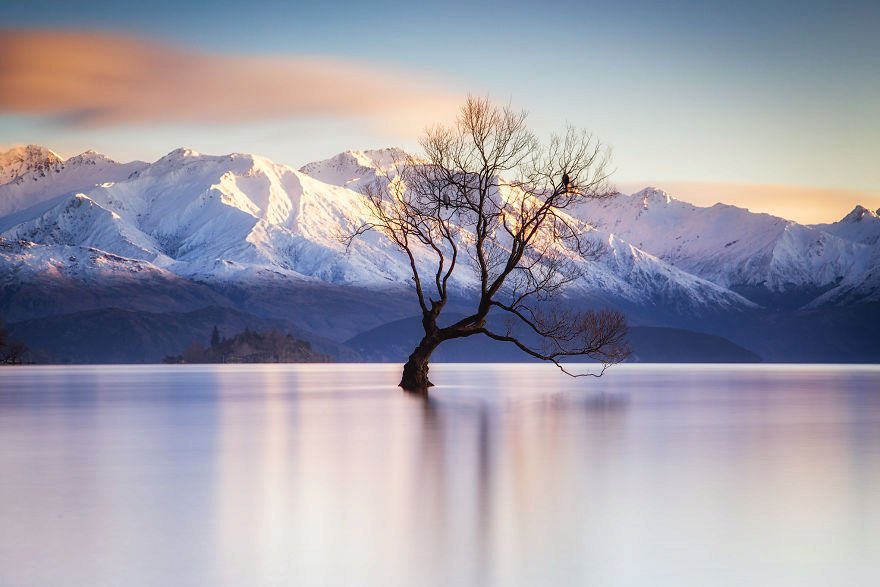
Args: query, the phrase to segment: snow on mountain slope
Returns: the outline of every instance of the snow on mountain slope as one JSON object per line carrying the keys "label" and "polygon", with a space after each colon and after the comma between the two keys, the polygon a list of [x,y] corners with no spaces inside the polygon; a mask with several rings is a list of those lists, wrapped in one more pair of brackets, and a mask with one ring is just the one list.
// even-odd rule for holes
{"label": "snow on mountain slope", "polygon": [[709,207],[700,207],[674,199],[666,192],[652,187],[631,195],[619,194],[611,198],[586,202],[575,212],[576,216],[641,248],[680,268],[724,287],[747,286],[762,286],[772,291],[782,291],[794,287],[821,287],[833,284],[847,276],[864,272],[870,265],[871,252],[869,247],[848,241],[823,231],[766,214],[757,214],[741,208],[720,204]]}
{"label": "snow on mountain slope", "polygon": [[589,295],[605,295],[610,294],[634,304],[663,306],[683,314],[698,314],[707,308],[718,310],[755,309],[756,305],[740,295],[720,286],[679,269],[617,237],[604,231],[594,229],[586,233],[589,239],[600,244],[599,257],[584,266],[584,277],[572,285],[573,292],[580,291]]}
{"label": "snow on mountain slope", "polygon": [[[379,288],[412,286],[408,263],[382,235],[372,232],[354,240],[348,251],[342,239],[369,217],[360,187],[406,156],[400,150],[350,151],[296,170],[255,155],[236,154],[213,156],[179,148],[151,164],[133,164],[132,170],[92,152],[44,167],[31,164],[52,152],[35,147],[24,175],[0,188],[0,236],[56,247],[88,247],[155,269],[202,282],[289,279]],[[706,209],[677,201],[661,190],[648,189],[633,195],[586,203],[575,214],[595,226],[587,235],[601,246],[600,259],[582,265],[585,276],[571,286],[571,296],[674,308],[685,314],[708,308],[755,308],[755,304],[726,288],[739,285],[760,285],[776,291],[795,286],[857,285],[876,263],[871,247],[775,217],[720,204]],[[454,278],[458,292],[474,286],[474,273],[465,271]],[[433,255],[426,249],[417,251],[417,262],[424,267]],[[9,198],[10,185],[16,189],[16,198]]]}
{"label": "snow on mountain slope", "polygon": [[352,248],[356,254],[348,257],[339,235],[352,231],[363,220],[365,209],[361,196],[353,191],[323,183],[290,168],[253,155],[209,156],[179,148],[126,181],[98,187],[88,192],[90,198],[135,226],[154,242],[156,250],[175,260],[174,270],[182,274],[203,275],[240,274],[243,266],[272,267],[328,282],[367,283],[402,281],[403,274],[388,245],[376,235],[356,241]]}
{"label": "snow on mountain slope", "polygon": [[[597,261],[592,261],[583,265],[584,277],[572,285],[569,293],[575,297],[582,295],[594,298],[615,298],[637,304],[661,304],[698,311],[707,307],[748,308],[755,306],[737,294],[672,267],[663,261],[601,231],[592,231],[588,237],[599,243],[602,253]],[[349,151],[327,160],[306,165],[301,169],[316,179],[357,190],[386,171],[392,171],[395,163],[405,158],[407,154],[395,148],[376,151]],[[410,283],[409,270],[404,259],[392,249],[388,261],[398,266],[393,272],[399,281]],[[476,287],[476,275],[470,271],[458,272],[458,287]],[[416,257],[420,265],[432,256],[426,250]],[[380,236],[377,245],[389,246]],[[374,239],[380,235],[368,234],[368,238]],[[356,259],[358,254],[350,255]]]}
{"label": "snow on mountain slope", "polygon": [[870,245],[880,245],[880,208],[875,212],[858,205],[848,214],[836,223],[811,225],[812,227],[821,230],[850,241]]}
{"label": "snow on mountain slope", "polygon": [[285,166],[251,155],[208,156],[180,148],[119,182],[103,184],[84,191],[82,196],[46,201],[0,219],[0,231],[8,238],[33,240],[52,244],[85,245],[170,267],[178,274],[205,277],[249,278],[270,266],[276,276],[309,278],[338,283],[375,283],[406,282],[408,277],[391,246],[378,234],[356,241],[351,248],[356,254],[348,256],[339,235],[352,231],[364,218],[365,210],[361,196],[350,190],[325,184]]}
{"label": "snow on mountain slope", "polygon": [[0,184],[4,184],[26,174],[35,173],[44,177],[51,172],[54,165],[61,163],[63,159],[54,152],[44,147],[33,145],[14,147],[0,154]]}
{"label": "snow on mountain slope", "polygon": [[59,245],[45,245],[22,241],[11,241],[0,237],[0,314],[7,320],[21,320],[101,308],[115,307],[152,312],[187,311],[208,306],[230,306],[231,302],[210,288],[179,276],[172,272],[145,261],[126,258],[91,247]]}
{"label": "snow on mountain slope", "polygon": [[142,162],[118,163],[100,154],[89,151],[65,160],[50,150],[43,147],[31,145],[26,147],[18,147],[0,154],[0,216],[17,212],[59,196],[90,189],[99,183],[122,181],[148,164]]}
{"label": "snow on mountain slope", "polygon": [[77,194],[70,196],[63,196],[24,211],[0,219],[0,235],[9,240],[22,240],[49,245],[92,246],[130,258],[162,263],[169,260],[156,252],[152,242],[143,233],[131,226],[118,215],[100,206],[85,195]]}
{"label": "snow on mountain slope", "polygon": [[[654,304],[675,307],[682,311],[699,311],[707,307],[724,308],[755,308],[753,304],[741,296],[707,281],[686,273],[610,234],[597,230],[591,230],[587,237],[599,245],[600,255],[597,260],[579,263],[585,277],[570,285],[569,294],[574,297],[583,296],[594,298],[614,298],[635,304]],[[302,168],[303,172],[332,183],[358,189],[384,172],[393,171],[394,164],[406,158],[408,154],[397,149],[386,149],[378,151],[347,151],[327,160],[308,164]],[[465,279],[466,283],[476,283],[476,276],[470,272]]]}
{"label": "snow on mountain slope", "polygon": [[[351,232],[369,216],[362,196],[352,189],[328,183],[258,156],[239,154],[211,156],[180,148],[119,182],[103,184],[73,196],[63,196],[0,218],[0,233],[9,239],[22,239],[50,245],[90,247],[139,262],[147,262],[180,275],[201,280],[303,279],[375,287],[394,286],[412,287],[408,263],[382,235],[372,232],[355,240],[347,252],[340,236]],[[573,295],[621,299],[636,304],[665,304],[681,308],[750,307],[750,303],[738,295],[675,268],[661,260],[599,230],[589,236],[600,241],[605,255],[587,267],[586,276],[572,291]],[[391,163],[399,153],[388,151],[345,153],[331,160],[343,163],[310,167],[318,176],[355,187],[359,178],[376,177],[370,170]],[[474,286],[474,275],[466,271],[459,274],[453,284],[460,291]],[[433,257],[427,249],[417,251],[417,261],[424,266]]]}
{"label": "snow on mountain slope", "polygon": [[868,264],[868,268],[864,272],[846,276],[833,288],[806,304],[805,308],[810,309],[833,305],[840,306],[870,303],[876,304],[880,302],[880,247],[874,245],[872,256]]}
{"label": "snow on mountain slope", "polygon": [[880,258],[878,264],[856,279],[847,280],[836,287],[818,297],[805,306],[805,308],[815,308],[834,305],[838,306],[868,303],[880,304]]}
{"label": "snow on mountain slope", "polygon": [[326,160],[309,163],[301,168],[301,172],[328,184],[346,187],[356,190],[369,183],[383,173],[393,173],[397,165],[405,161],[409,155],[404,151],[397,148],[387,148],[383,149],[358,151],[346,151]]}
{"label": "snow on mountain slope", "polygon": [[173,273],[157,267],[146,261],[128,258],[92,247],[84,246],[70,246],[62,244],[40,244],[22,240],[16,241],[0,237],[0,276],[6,279],[14,275],[18,278],[40,276],[60,276],[86,282],[113,277],[131,278],[150,275],[177,279]]}

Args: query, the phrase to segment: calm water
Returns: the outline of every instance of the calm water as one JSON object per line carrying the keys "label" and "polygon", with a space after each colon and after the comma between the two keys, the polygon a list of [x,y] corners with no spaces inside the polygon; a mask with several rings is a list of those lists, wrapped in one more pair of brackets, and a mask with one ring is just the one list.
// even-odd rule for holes
{"label": "calm water", "polygon": [[0,368],[0,586],[59,586],[474,585],[880,585],[880,370],[876,367],[676,367],[625,366],[610,370],[601,380],[568,379],[549,366],[434,366],[431,373],[438,386],[428,402],[397,392],[398,366],[296,366]]}

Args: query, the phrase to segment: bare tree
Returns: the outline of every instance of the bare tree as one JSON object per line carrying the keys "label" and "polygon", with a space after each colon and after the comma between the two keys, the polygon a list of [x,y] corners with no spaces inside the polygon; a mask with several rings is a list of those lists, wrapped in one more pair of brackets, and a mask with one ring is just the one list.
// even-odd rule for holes
{"label": "bare tree", "polygon": [[[599,248],[584,236],[589,227],[564,212],[587,199],[610,196],[606,170],[607,152],[591,134],[571,128],[544,146],[526,126],[526,114],[491,104],[487,99],[470,97],[462,108],[455,125],[431,127],[420,140],[425,158],[405,158],[391,171],[363,189],[371,217],[347,237],[348,242],[371,229],[382,233],[408,258],[425,334],[405,363],[400,386],[409,392],[426,393],[430,385],[427,366],[432,353],[443,341],[479,334],[514,345],[530,356],[552,362],[569,375],[600,375],[609,366],[627,357],[625,316],[613,310],[575,311],[548,303],[564,286],[579,278],[587,261],[596,258]],[[447,327],[439,327],[438,319],[450,298],[449,288],[452,277],[464,284],[463,293],[474,298],[472,313]],[[575,357],[601,362],[601,372],[573,374],[562,362]],[[500,330],[487,327],[489,312],[506,314],[508,326]]]}
{"label": "bare tree", "polygon": [[0,321],[0,363],[10,364],[14,365],[23,363],[24,359],[28,352],[28,347],[23,343],[19,341],[13,340],[9,337],[9,331],[3,325],[2,321]]}
{"label": "bare tree", "polygon": [[25,344],[19,341],[13,341],[7,345],[4,355],[4,361],[9,364],[14,365],[18,365],[23,364],[25,357],[27,354],[29,349]]}

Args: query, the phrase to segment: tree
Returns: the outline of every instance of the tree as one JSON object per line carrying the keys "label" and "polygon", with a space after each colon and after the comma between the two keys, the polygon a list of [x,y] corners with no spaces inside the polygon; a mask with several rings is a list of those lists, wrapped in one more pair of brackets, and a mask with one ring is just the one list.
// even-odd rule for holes
{"label": "tree", "polygon": [[29,350],[23,342],[10,339],[8,330],[3,325],[0,321],[0,363],[10,364],[14,365],[23,363]]}
{"label": "tree", "polygon": [[[585,358],[602,363],[601,371],[627,357],[625,316],[613,310],[578,311],[554,302],[559,291],[582,275],[586,262],[598,256],[599,247],[584,236],[590,227],[564,212],[588,199],[611,196],[606,170],[607,152],[591,134],[572,128],[543,146],[526,125],[526,114],[491,104],[487,99],[469,97],[452,126],[439,125],[427,130],[420,142],[425,154],[423,159],[408,157],[362,190],[371,215],[346,238],[347,243],[373,229],[387,237],[407,257],[422,316],[423,336],[404,365],[400,386],[407,391],[425,394],[432,385],[427,375],[431,353],[444,341],[478,334],[514,345],[532,357],[555,363],[563,372],[576,376],[593,375],[597,373],[573,373],[562,364],[566,359]],[[450,299],[450,281],[455,275],[475,284],[461,293],[474,303],[470,314],[447,327],[439,327],[438,319]],[[507,315],[509,325],[500,331],[486,326],[490,312]]]}
{"label": "tree", "polygon": [[219,331],[216,325],[214,325],[210,340],[210,346],[215,349],[221,342]]}
{"label": "tree", "polygon": [[22,364],[29,349],[25,344],[19,341],[13,341],[6,346],[4,360],[11,365]]}

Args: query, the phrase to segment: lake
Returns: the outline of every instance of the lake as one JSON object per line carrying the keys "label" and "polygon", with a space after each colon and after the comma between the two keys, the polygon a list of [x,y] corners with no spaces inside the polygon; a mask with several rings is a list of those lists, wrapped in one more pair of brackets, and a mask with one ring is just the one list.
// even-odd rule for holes
{"label": "lake", "polygon": [[880,369],[876,366],[678,366],[625,365],[610,369],[602,378],[568,378],[550,365],[437,365],[430,369],[435,386],[428,401],[398,391],[399,365],[115,366],[0,368],[0,584],[4,587],[58,586],[479,585],[818,585],[880,585]]}

